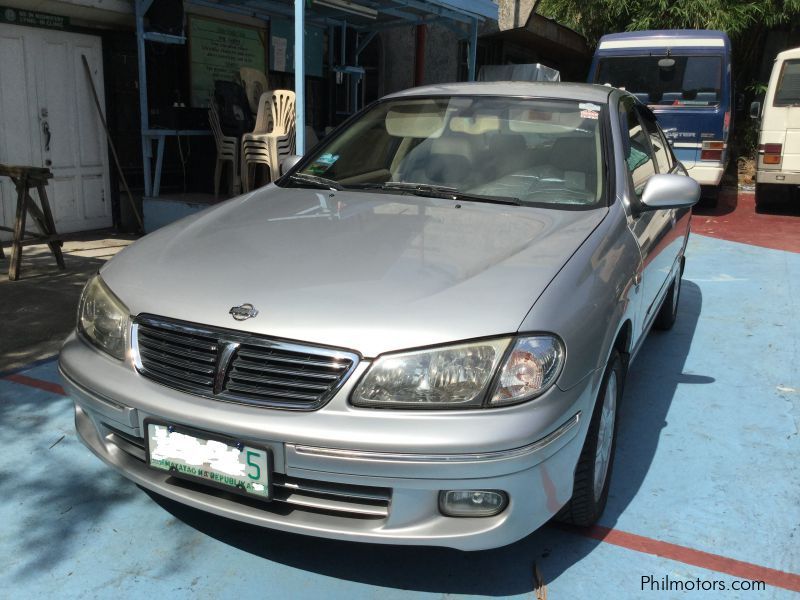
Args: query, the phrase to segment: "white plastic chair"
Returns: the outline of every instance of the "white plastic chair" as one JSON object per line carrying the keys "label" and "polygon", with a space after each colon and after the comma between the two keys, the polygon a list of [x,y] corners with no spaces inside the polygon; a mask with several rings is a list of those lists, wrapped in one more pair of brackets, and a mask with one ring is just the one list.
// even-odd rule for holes
{"label": "white plastic chair", "polygon": [[295,129],[296,125],[296,97],[294,92],[289,90],[277,90],[273,93],[272,102],[273,129],[267,136],[269,143],[269,149],[271,165],[271,175],[276,176],[280,173],[280,163],[283,158],[295,153],[296,145]]}
{"label": "white plastic chair", "polygon": [[241,161],[242,169],[242,181],[243,191],[248,192],[251,188],[251,176],[254,176],[260,164],[270,168],[268,144],[262,137],[273,129],[272,108],[272,91],[262,93],[258,103],[255,124],[253,132],[242,135]]}
{"label": "white plastic chair", "polygon": [[214,193],[215,201],[219,196],[219,190],[221,177],[224,163],[230,162],[231,166],[231,175],[229,179],[229,189],[231,195],[235,195],[238,190],[238,139],[234,136],[225,136],[222,131],[216,107],[212,100],[208,113],[209,121],[215,141],[217,152],[217,156],[214,177]]}
{"label": "white plastic chair", "polygon": [[[280,175],[280,163],[283,158],[295,152],[296,145],[295,128],[295,92],[288,90],[275,90],[268,95],[272,125],[271,130],[265,133],[254,133],[243,135],[242,148],[243,164],[245,168],[243,183],[247,192],[251,187],[250,174],[253,167],[257,168],[258,164],[265,164],[269,170],[267,181],[272,181]],[[259,113],[263,113],[261,109],[264,99],[263,95],[259,105]]]}
{"label": "white plastic chair", "polygon": [[239,71],[239,77],[244,88],[250,107],[251,113],[257,114],[259,102],[262,95],[268,91],[267,77],[263,71],[249,67],[241,67]]}

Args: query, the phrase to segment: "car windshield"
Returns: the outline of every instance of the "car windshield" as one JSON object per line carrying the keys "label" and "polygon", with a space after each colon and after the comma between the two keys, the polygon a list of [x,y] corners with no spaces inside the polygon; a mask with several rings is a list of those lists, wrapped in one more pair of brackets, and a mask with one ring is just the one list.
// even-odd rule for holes
{"label": "car windshield", "polygon": [[395,99],[378,103],[304,161],[302,168],[280,181],[280,185],[412,194],[477,201],[573,208],[596,207],[602,198],[603,181],[600,104],[567,100],[453,96],[449,97]]}
{"label": "car windshield", "polygon": [[718,56],[674,56],[631,56],[602,58],[599,62],[595,82],[612,85],[624,89],[638,97],[641,102],[653,106],[666,106],[681,108],[716,106],[720,104],[722,75],[722,58]]}
{"label": "car windshield", "polygon": [[800,60],[786,60],[783,65],[778,85],[775,92],[774,99],[774,106],[793,106],[800,105]]}

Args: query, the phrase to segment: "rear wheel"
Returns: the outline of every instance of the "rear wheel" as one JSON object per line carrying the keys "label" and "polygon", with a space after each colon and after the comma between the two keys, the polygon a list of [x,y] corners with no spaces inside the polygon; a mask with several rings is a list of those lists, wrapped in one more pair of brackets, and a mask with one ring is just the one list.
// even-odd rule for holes
{"label": "rear wheel", "polygon": [[755,190],[755,210],[759,213],[772,212],[776,205],[791,199],[795,191],[795,186],[776,184],[771,184],[757,183]]}
{"label": "rear wheel", "polygon": [[769,200],[768,196],[771,195],[771,191],[768,185],[756,183],[755,190],[755,209],[757,213],[765,212],[765,208],[769,205]]}
{"label": "rear wheel", "polygon": [[619,353],[615,349],[609,360],[594,409],[584,445],[576,468],[573,495],[557,517],[561,521],[580,526],[590,526],[598,520],[606,505],[615,452],[617,424],[617,410],[621,399],[624,380],[624,365]]}
{"label": "rear wheel", "polygon": [[719,195],[720,189],[719,185],[717,186],[701,186],[701,202],[706,206],[710,208],[717,208],[719,201]]}

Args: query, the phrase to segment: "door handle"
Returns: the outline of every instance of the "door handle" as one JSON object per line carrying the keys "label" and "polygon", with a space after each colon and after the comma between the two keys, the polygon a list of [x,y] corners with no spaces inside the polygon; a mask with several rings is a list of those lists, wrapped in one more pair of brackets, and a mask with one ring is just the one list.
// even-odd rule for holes
{"label": "door handle", "polygon": [[49,152],[50,150],[51,133],[48,121],[44,120],[42,122],[42,130],[45,136],[45,152]]}

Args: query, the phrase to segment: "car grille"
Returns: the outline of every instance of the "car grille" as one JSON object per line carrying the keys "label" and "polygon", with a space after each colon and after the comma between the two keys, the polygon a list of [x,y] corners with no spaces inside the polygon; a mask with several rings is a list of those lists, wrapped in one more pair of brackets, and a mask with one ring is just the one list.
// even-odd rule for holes
{"label": "car grille", "polygon": [[143,375],[159,383],[182,391],[226,401],[297,410],[312,410],[320,407],[332,397],[356,367],[359,355],[348,351],[316,347],[228,330],[209,327],[145,315],[136,318],[133,329],[134,354],[137,370]]}
{"label": "car grille", "polygon": [[[256,506],[264,510],[277,511],[281,507],[296,510],[309,510],[362,519],[379,519],[388,517],[391,500],[391,488],[357,485],[298,478],[279,473],[273,473],[273,501],[269,502],[247,496],[228,494],[229,498]],[[105,440],[138,461],[146,462],[144,439],[124,432],[103,422],[102,426]],[[176,479],[176,485],[193,488],[204,493],[215,495],[226,494],[217,489],[203,484]]]}

